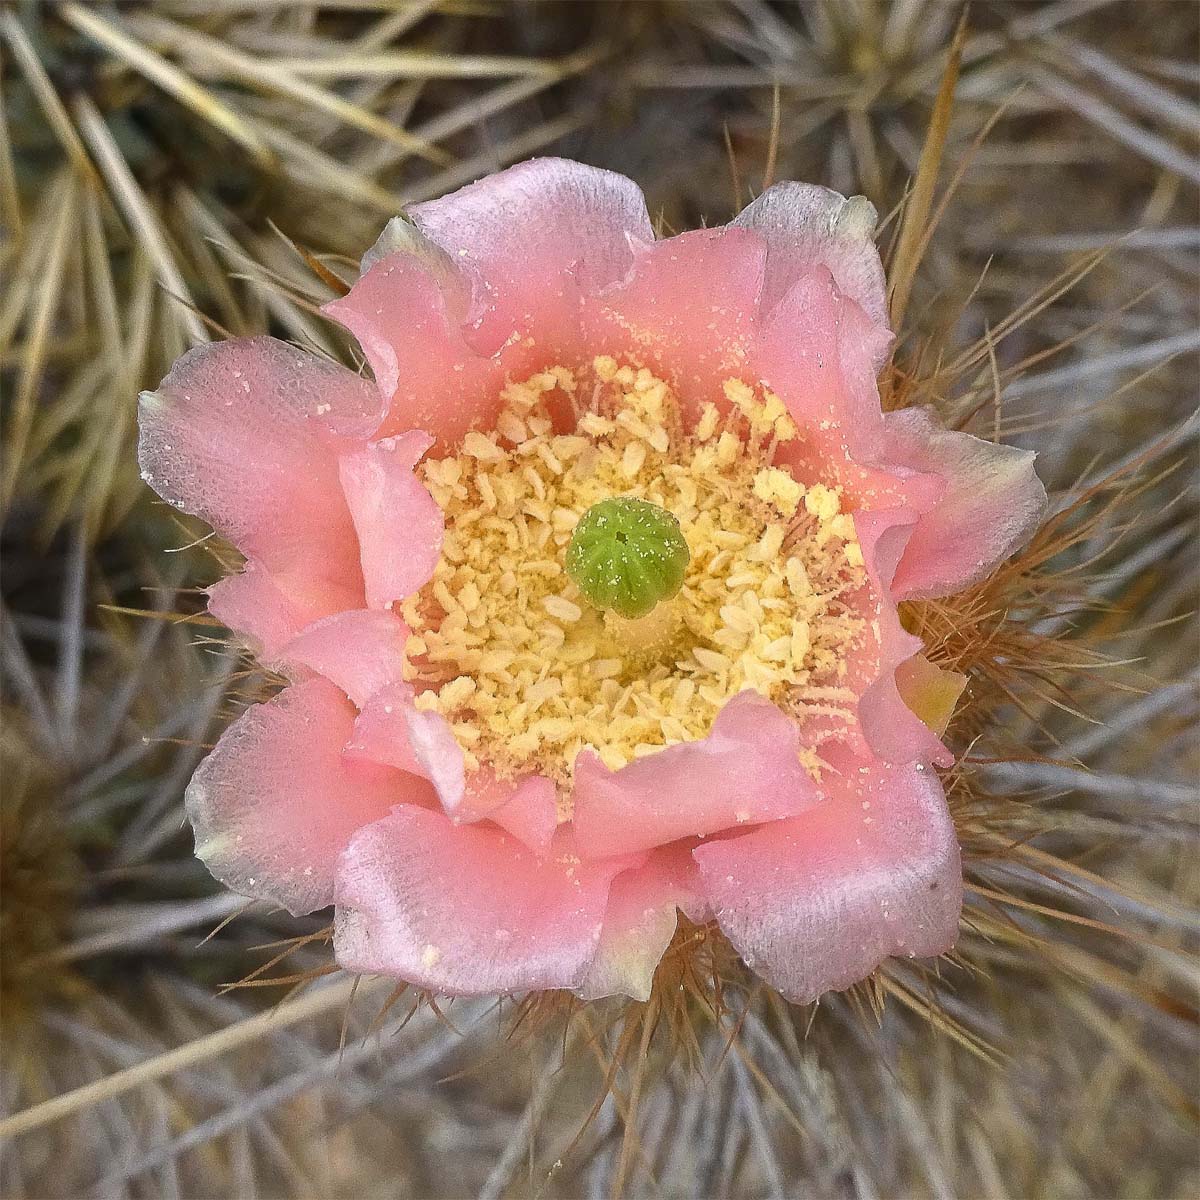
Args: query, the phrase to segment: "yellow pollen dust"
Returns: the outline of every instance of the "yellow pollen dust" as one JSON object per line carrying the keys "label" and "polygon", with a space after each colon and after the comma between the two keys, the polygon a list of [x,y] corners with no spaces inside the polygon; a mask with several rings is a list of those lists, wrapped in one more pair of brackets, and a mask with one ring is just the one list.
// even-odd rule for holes
{"label": "yellow pollen dust", "polygon": [[[800,436],[778,397],[733,378],[724,384],[724,404],[708,403],[688,428],[670,387],[651,373],[601,355],[582,371],[558,367],[507,387],[495,433],[470,432],[453,454],[422,463],[417,472],[446,516],[443,554],[430,583],[402,605],[411,632],[407,670],[421,708],[444,714],[472,767],[485,762],[501,776],[535,770],[567,783],[578,751],[590,746],[612,770],[669,745],[704,738],[725,702],[742,690],[755,689],[801,719],[813,714],[846,718],[845,654],[865,625],[846,600],[865,583],[861,551],[837,490],[818,483],[807,488],[772,462],[779,444]],[[599,613],[581,595],[564,570],[566,548],[578,520],[593,503],[615,496],[636,496],[676,515],[692,556],[680,592],[637,621]],[[574,411],[574,432],[556,433],[549,413]]]}

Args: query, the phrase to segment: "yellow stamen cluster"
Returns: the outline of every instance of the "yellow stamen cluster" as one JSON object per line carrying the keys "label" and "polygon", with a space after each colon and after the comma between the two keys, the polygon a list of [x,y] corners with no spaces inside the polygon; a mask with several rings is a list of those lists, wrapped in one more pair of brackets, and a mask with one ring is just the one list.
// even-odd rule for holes
{"label": "yellow stamen cluster", "polygon": [[[808,705],[836,713],[847,650],[864,626],[843,599],[864,584],[861,552],[837,491],[818,483],[807,488],[772,463],[778,444],[800,436],[777,396],[733,379],[724,385],[726,405],[707,404],[688,430],[674,395],[660,378],[600,356],[584,371],[559,367],[507,387],[495,434],[470,432],[453,454],[423,463],[418,472],[446,517],[443,556],[430,583],[402,606],[413,633],[407,656],[419,706],[445,714],[471,765],[484,760],[501,774],[534,769],[566,782],[580,749],[591,746],[612,769],[671,744],[704,738],[723,705],[740,690],[754,689],[799,713]],[[692,556],[679,594],[637,621],[593,610],[563,570],[566,548],[579,517],[597,501],[614,496],[638,496],[676,515]],[[573,432],[555,433],[550,415],[565,403],[576,414]]]}

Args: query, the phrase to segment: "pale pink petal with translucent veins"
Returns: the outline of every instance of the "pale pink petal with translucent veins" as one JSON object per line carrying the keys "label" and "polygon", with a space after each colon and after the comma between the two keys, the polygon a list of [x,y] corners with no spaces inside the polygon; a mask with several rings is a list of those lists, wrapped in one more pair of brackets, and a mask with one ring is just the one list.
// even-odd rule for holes
{"label": "pale pink petal with translucent veins", "polygon": [[360,264],[360,274],[365,275],[378,263],[395,255],[400,255],[415,261],[430,274],[438,285],[448,318],[456,325],[466,321],[471,300],[471,286],[459,267],[443,249],[424,235],[406,216],[396,216],[389,220],[375,242],[362,257]]}
{"label": "pale pink petal with translucent veins", "polygon": [[377,692],[403,682],[404,651],[409,634],[407,626],[390,611],[355,609],[337,613],[308,626],[281,648],[275,660],[285,671],[291,672],[298,668],[313,672],[335,684],[361,709]]}
{"label": "pale pink petal with translucent veins", "polygon": [[691,855],[692,842],[681,842],[654,850],[643,864],[623,872],[613,880],[596,955],[583,980],[574,989],[583,1000],[621,994],[643,1002],[649,998],[654,974],[676,931],[680,909],[696,924],[705,921],[710,913],[702,895],[698,868]]}
{"label": "pale pink petal with translucent veins", "polygon": [[412,707],[414,692],[411,686],[405,683],[393,685],[374,695],[365,705],[355,721],[353,732],[346,746],[347,756],[362,758],[410,772],[421,773],[421,767],[410,744],[406,714]]}
{"label": "pale pink petal with translucent veins", "polygon": [[674,745],[612,772],[591,751],[582,751],[576,760],[572,818],[583,854],[596,858],[645,850],[680,839],[792,816],[818,802],[819,791],[799,761],[800,733],[795,723],[760,694],[748,690],[733,698],[719,714],[707,739]]}
{"label": "pale pink petal with translucent veins", "polygon": [[299,571],[349,587],[359,574],[354,534],[337,476],[337,451],[344,438],[367,436],[382,416],[382,399],[373,384],[334,364],[270,338],[235,339],[199,347],[183,355],[156,391],[141,396],[139,456],[144,479],[168,502],[207,521],[245,553],[270,571]]}
{"label": "pale pink petal with translucent veins", "polygon": [[888,322],[885,276],[873,238],[877,222],[876,208],[863,196],[847,197],[818,185],[787,181],[769,187],[735,218],[731,225],[753,229],[766,240],[769,250],[763,308],[773,308],[798,278],[819,263],[830,271],[840,290],[858,304],[873,323],[886,329]]}
{"label": "pale pink petal with translucent veins", "polygon": [[198,768],[187,790],[185,804],[196,837],[196,852],[217,879],[241,894],[278,903],[297,916],[332,903],[335,866],[340,852],[358,828],[378,819],[407,797],[403,775],[378,763],[348,761],[341,753],[353,727],[354,709],[337,687],[317,678],[288,688],[268,703],[252,706],[225,731],[216,747]]}
{"label": "pale pink petal with translucent veins", "polygon": [[439,199],[412,206],[407,213],[418,229],[459,265],[473,286],[473,310],[468,335],[480,353],[494,353],[516,330],[542,340],[564,345],[577,337],[579,296],[597,291],[625,277],[632,262],[631,240],[646,243],[654,238],[643,195],[635,183],[620,174],[562,159],[533,159],[487,177]]}
{"label": "pale pink petal with translucent veins", "polygon": [[435,501],[414,473],[415,465],[432,444],[432,437],[418,430],[377,441],[343,454],[339,462],[341,483],[357,535],[367,602],[370,608],[383,608],[414,593],[430,579],[440,558],[445,519]]}
{"label": "pale pink petal with translucent veins", "polygon": [[753,348],[753,371],[783,400],[803,435],[778,447],[775,461],[806,483],[817,481],[842,489],[843,511],[909,505],[926,512],[945,494],[946,482],[940,475],[882,460],[887,444],[875,368],[891,342],[886,327],[876,324],[844,294],[825,266],[818,264],[799,277],[761,322]]}
{"label": "pale pink petal with translucent veins", "polygon": [[945,596],[982,580],[1026,542],[1042,522],[1046,509],[1046,492],[1034,470],[1035,453],[943,429],[925,409],[905,409],[885,416],[885,460],[904,468],[934,475],[945,481],[944,497],[919,519],[898,566],[893,586],[897,599]]}
{"label": "pale pink petal with translucent veins", "polygon": [[741,837],[706,843],[695,850],[705,894],[723,931],[750,968],[789,999],[804,1004],[863,980],[889,956],[930,957],[947,952],[957,940],[963,891],[959,847],[940,783],[933,771],[919,766],[858,765],[848,757],[842,786],[824,803],[793,819],[768,825]]}
{"label": "pale pink petal with translucent veins", "polygon": [[599,943],[611,878],[630,864],[624,859],[588,863],[558,842],[544,858],[507,833],[489,824],[455,825],[441,813],[403,807],[358,833],[343,853],[338,870],[334,944],[338,964],[350,971],[394,975],[417,986],[452,995],[478,995],[577,986],[585,976]]}
{"label": "pale pink petal with translucent veins", "polygon": [[688,232],[667,240],[635,246],[632,270],[624,281],[584,301],[584,319],[589,341],[596,351],[626,356],[649,367],[675,389],[685,410],[694,415],[701,401],[712,400],[724,406],[722,384],[731,377],[746,378],[750,369],[750,351],[756,335],[759,299],[766,262],[766,246],[760,237],[752,231],[726,228]]}
{"label": "pale pink petal with translucent veins", "polygon": [[433,784],[443,808],[450,815],[457,814],[464,805],[466,789],[464,755],[446,719],[439,713],[408,707],[403,713],[410,746],[421,773]]}

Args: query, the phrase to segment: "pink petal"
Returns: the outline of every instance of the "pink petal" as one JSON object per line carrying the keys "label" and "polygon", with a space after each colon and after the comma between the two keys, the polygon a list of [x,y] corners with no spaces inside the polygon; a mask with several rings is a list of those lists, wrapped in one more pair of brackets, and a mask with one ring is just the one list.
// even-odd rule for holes
{"label": "pink petal", "polygon": [[420,771],[433,785],[444,810],[452,817],[459,812],[464,803],[466,783],[463,754],[445,718],[437,712],[422,711],[410,706],[403,711],[410,746]]}
{"label": "pink petal", "polygon": [[916,766],[892,768],[878,764],[850,769],[841,794],[793,819],[769,825],[744,836],[705,844],[693,852],[718,923],[749,966],[792,1001],[808,1004],[827,991],[844,989],[866,978],[888,955],[922,957],[943,954],[956,942],[963,889],[958,843],[939,781],[932,771]]}
{"label": "pink petal", "polygon": [[582,851],[589,857],[602,857],[649,849],[684,837],[701,836],[735,826],[778,820],[802,811],[818,801],[817,788],[798,760],[799,732],[794,722],[764,697],[748,690],[734,697],[719,714],[707,738],[670,747],[611,772],[595,754],[585,750],[576,758],[573,821]]}
{"label": "pink petal", "polygon": [[918,516],[910,509],[901,508],[855,514],[855,526],[871,586],[872,634],[863,648],[851,653],[848,683],[859,695],[858,714],[863,736],[874,755],[889,763],[930,762],[949,767],[954,757],[925,723],[905,704],[897,684],[896,669],[923,649],[921,639],[903,630],[892,593],[892,579]]}
{"label": "pink petal", "polygon": [[372,695],[357,720],[346,753],[423,776],[432,784],[444,813],[457,824],[491,820],[540,853],[547,848],[558,824],[555,783],[541,776],[529,776],[517,781],[499,780],[487,770],[467,775],[461,749],[441,714],[418,711],[413,705],[413,689],[405,684],[394,684]]}
{"label": "pink petal", "polygon": [[419,428],[429,432],[445,445],[454,444],[472,427],[490,428],[498,411],[503,369],[498,362],[478,356],[467,344],[448,306],[455,307],[454,295],[419,257],[409,254],[393,254],[374,263],[345,296],[327,304],[322,311],[348,329],[358,340],[379,388],[388,402],[387,415],[376,434],[381,437]]}
{"label": "pink petal", "polygon": [[306,626],[317,620],[343,610],[361,607],[364,599],[360,580],[351,588],[308,575],[301,571],[272,573],[251,558],[239,574],[227,577],[208,589],[208,609],[211,615],[235,632],[248,639],[260,660],[268,662],[276,660],[282,647]]}
{"label": "pink petal", "polygon": [[419,429],[384,439],[343,454],[339,464],[341,483],[357,534],[368,607],[382,608],[415,592],[431,578],[441,552],[444,522],[441,510],[414,473],[413,468],[434,440]]}
{"label": "pink petal", "polygon": [[354,831],[379,818],[403,798],[402,776],[374,764],[349,762],[340,753],[353,725],[353,708],[336,687],[321,679],[288,687],[270,702],[251,707],[224,732],[216,747],[198,768],[187,790],[185,804],[196,837],[196,852],[217,879],[238,893],[276,902],[297,916],[325,906],[333,900],[335,863]]}
{"label": "pink petal", "polygon": [[144,479],[169,503],[203,518],[245,553],[272,571],[306,570],[313,576],[352,588],[359,572],[353,530],[337,479],[335,444],[339,437],[366,435],[381,416],[381,398],[373,385],[343,368],[270,338],[234,339],[192,349],[179,360],[156,392],[143,394],[139,411],[139,457]]}
{"label": "pink petal", "polygon": [[1034,470],[1035,453],[978,439],[963,433],[945,430],[924,409],[907,409],[887,414],[885,458],[898,465],[944,478],[947,487],[939,503],[919,519],[900,562],[893,585],[898,598],[924,598],[951,594],[982,580],[1031,537],[1046,513],[1046,493]]}
{"label": "pink petal", "polygon": [[415,260],[431,275],[438,286],[448,315],[454,323],[461,324],[466,318],[471,298],[469,284],[463,278],[459,268],[445,251],[429,239],[406,217],[398,216],[390,219],[376,241],[361,259],[360,272],[364,276],[377,263],[396,255],[403,255]]}
{"label": "pink petal", "polygon": [[423,776],[433,785],[442,806],[451,816],[459,813],[466,801],[466,777],[462,752],[446,720],[439,713],[418,710],[413,705],[414,690],[405,683],[394,683],[373,695],[365,704],[355,724],[347,749],[349,755],[385,764]]}
{"label": "pink petal", "polygon": [[800,277],[818,264],[828,268],[841,291],[857,303],[876,326],[888,327],[885,275],[873,240],[877,216],[874,206],[862,196],[848,198],[820,186],[789,181],[776,184],[758,196],[731,224],[752,229],[765,238],[769,247],[763,308],[773,307]]}
{"label": "pink petal", "polygon": [[562,159],[544,158],[525,162],[475,182],[450,195],[409,208],[409,216],[417,228],[461,266],[474,285],[472,340],[484,354],[495,350],[516,330],[543,340],[570,340],[577,325],[578,298],[623,278],[632,262],[630,239],[652,242],[653,232],[640,189],[632,181],[616,173]]}
{"label": "pink petal", "polygon": [[424,772],[417,759],[409,738],[407,714],[412,708],[413,690],[409,684],[398,683],[376,693],[364,704],[345,747],[347,756],[389,766],[418,775]]}
{"label": "pink petal", "polygon": [[643,1001],[649,998],[655,971],[675,934],[679,908],[695,921],[704,921],[708,910],[700,891],[699,871],[685,844],[656,849],[643,865],[626,870],[613,879],[599,945],[587,974],[575,990],[583,1000],[621,994]]}
{"label": "pink petal", "polygon": [[341,612],[310,625],[281,649],[278,657],[286,665],[306,667],[335,684],[361,709],[370,698],[382,690],[403,681],[404,652],[409,632],[404,623],[391,612],[359,609]]}
{"label": "pink petal", "polygon": [[574,987],[584,975],[597,947],[611,879],[626,863],[584,863],[570,853],[555,852],[542,859],[508,833],[486,825],[455,825],[441,814],[405,806],[357,833],[343,854],[338,871],[334,946],[338,962],[347,970],[394,975],[417,986],[453,996]]}
{"label": "pink petal", "polygon": [[585,303],[585,321],[594,351],[627,356],[655,370],[676,389],[686,407],[694,412],[706,401],[723,402],[722,384],[730,377],[746,378],[748,353],[755,336],[759,297],[766,263],[766,246],[753,231],[726,228],[690,232],[638,248],[631,273],[625,281]]}
{"label": "pink petal", "polygon": [[446,814],[458,823],[489,819],[516,837],[536,853],[543,854],[548,850],[558,825],[557,790],[554,782],[545,776],[531,775],[518,780],[499,780],[485,769],[467,777],[464,803],[457,812]]}
{"label": "pink petal", "polygon": [[757,375],[781,397],[804,434],[804,445],[814,465],[835,464],[849,460],[874,461],[883,429],[875,366],[891,337],[844,296],[825,267],[818,266],[799,278],[765,318],[752,353]]}

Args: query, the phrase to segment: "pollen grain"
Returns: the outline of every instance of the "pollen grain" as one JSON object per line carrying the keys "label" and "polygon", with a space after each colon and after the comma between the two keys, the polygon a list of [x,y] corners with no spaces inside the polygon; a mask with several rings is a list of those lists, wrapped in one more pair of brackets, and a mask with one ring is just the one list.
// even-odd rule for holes
{"label": "pollen grain", "polygon": [[[845,717],[847,650],[863,636],[865,623],[852,599],[865,585],[861,551],[838,491],[816,481],[807,487],[773,462],[778,445],[801,436],[777,396],[739,380],[728,380],[720,403],[709,403],[688,423],[669,386],[650,372],[600,356],[584,369],[555,368],[506,387],[504,411],[493,433],[471,432],[450,455],[422,463],[417,472],[446,516],[443,556],[430,583],[404,603],[401,612],[412,631],[406,668],[420,707],[443,713],[472,766],[482,761],[502,776],[537,770],[568,783],[578,751],[590,746],[612,770],[669,745],[704,738],[723,705],[741,690],[755,689],[803,720],[806,711]],[[682,589],[645,617],[629,621],[591,607],[564,570],[565,552],[577,521],[593,504],[612,496],[638,496],[676,515],[691,555]],[[564,412],[573,413],[573,428],[555,429]]]}

